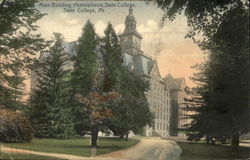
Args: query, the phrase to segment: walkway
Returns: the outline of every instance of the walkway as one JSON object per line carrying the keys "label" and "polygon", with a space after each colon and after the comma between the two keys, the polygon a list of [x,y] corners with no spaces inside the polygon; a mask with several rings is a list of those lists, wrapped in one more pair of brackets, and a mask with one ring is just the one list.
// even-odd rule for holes
{"label": "walkway", "polygon": [[1,147],[1,152],[11,152],[27,154],[34,154],[43,156],[47,156],[60,158],[72,160],[177,160],[180,154],[181,154],[181,150],[179,146],[174,142],[169,140],[165,140],[158,138],[143,138],[140,143],[135,146],[128,149],[101,155],[94,157],[83,157],[65,154],[53,153],[39,152],[27,150],[10,148],[6,147]]}

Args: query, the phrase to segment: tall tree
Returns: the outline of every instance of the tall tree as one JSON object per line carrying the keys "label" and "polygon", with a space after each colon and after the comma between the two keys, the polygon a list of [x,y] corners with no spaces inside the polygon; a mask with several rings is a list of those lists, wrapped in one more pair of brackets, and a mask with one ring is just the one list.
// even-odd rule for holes
{"label": "tall tree", "polygon": [[[76,54],[73,60],[74,62],[74,69],[72,73],[72,77],[73,95],[79,95],[83,98],[87,97],[93,92],[99,92],[100,89],[98,81],[98,86],[96,86],[97,78],[98,72],[100,68],[100,62],[98,56],[97,48],[98,48],[99,39],[96,34],[93,24],[88,20],[84,26],[81,37],[78,40],[78,44]],[[75,124],[75,128],[78,134],[82,135],[85,132],[91,130],[91,121],[90,112],[87,104],[79,102],[79,98],[73,98],[74,109],[73,107],[75,117],[74,120]],[[97,130],[93,129],[93,134],[96,134]]]}
{"label": "tall tree", "polygon": [[70,94],[68,88],[69,82],[65,80],[68,71],[64,69],[65,64],[66,66],[67,61],[64,49],[62,42],[62,37],[60,33],[55,33],[52,46],[46,54],[45,58],[40,60],[37,66],[36,70],[38,77],[38,85],[37,87],[31,96],[31,117],[33,125],[35,129],[35,136],[39,137],[54,138],[70,138],[73,134],[73,124],[71,120],[72,115],[71,109],[69,103],[68,95]]}
{"label": "tall tree", "polygon": [[212,92],[211,91],[213,87],[211,83],[209,83],[208,78],[206,75],[208,75],[210,71],[209,63],[207,61],[206,63],[193,66],[193,68],[197,69],[199,73],[194,73],[192,79],[196,84],[198,86],[191,88],[193,89],[187,89],[186,91],[189,98],[185,98],[186,104],[186,108],[184,108],[187,112],[187,117],[192,120],[191,123],[186,125],[188,134],[189,136],[188,140],[196,140],[201,139],[204,135],[206,138],[207,143],[214,142],[213,139],[214,138],[224,137],[219,135],[216,130],[218,127],[218,125],[223,122],[220,120],[221,116],[219,113],[214,111],[213,109],[213,105],[210,100],[212,96]]}
{"label": "tall tree", "polygon": [[211,102],[214,108],[220,115],[220,119],[223,119],[223,123],[219,123],[217,132],[223,135],[230,135],[232,140],[231,142],[233,151],[239,153],[238,149],[239,143],[239,136],[250,131],[249,121],[250,113],[250,106],[249,101],[250,97],[249,88],[250,73],[249,56],[249,9],[241,8],[244,6],[236,6],[223,16],[227,17],[222,20],[217,32],[203,45],[205,49],[210,50],[211,52],[209,64],[210,64],[210,74],[208,74],[209,81],[213,87],[211,93],[211,97],[214,99]]}
{"label": "tall tree", "polygon": [[249,115],[250,111],[249,80],[249,68],[250,70],[249,61],[249,1],[236,0],[220,1],[216,0],[208,1],[186,0],[182,1],[166,0],[168,1],[157,0],[156,2],[165,12],[163,19],[168,18],[172,20],[174,19],[177,13],[181,13],[183,10],[188,20],[188,25],[192,28],[187,36],[193,39],[204,50],[209,52],[209,59],[207,68],[204,76],[207,80],[206,84],[209,88],[206,96],[208,100],[204,103],[209,107],[209,113],[214,116],[208,118],[213,120],[220,119],[221,123],[216,123],[218,127],[211,128],[216,134],[232,136],[231,137],[232,150],[238,152],[239,140],[239,135],[249,132]]}
{"label": "tall tree", "polygon": [[114,117],[110,120],[109,127],[114,133],[120,135],[122,138],[125,134],[126,136],[126,141],[128,138],[128,134],[130,130],[134,132],[135,133],[137,133],[144,127],[148,124],[150,125],[153,117],[149,109],[145,93],[148,90],[149,86],[148,82],[142,79],[142,77],[131,71],[126,68],[123,68],[120,77],[120,81],[118,91],[121,95],[120,99],[116,101],[113,105],[111,105]]}
{"label": "tall tree", "polygon": [[86,110],[89,115],[90,119],[89,120],[90,125],[89,129],[91,132],[91,147],[97,147],[97,143],[99,130],[104,129],[105,129],[106,126],[105,121],[113,116],[112,110],[108,107],[110,101],[111,101],[118,98],[119,96],[120,95],[115,92],[105,93],[92,92],[86,97],[84,97],[78,96],[79,100],[86,105],[87,110]]}
{"label": "tall tree", "polygon": [[121,72],[123,60],[121,50],[119,41],[114,29],[111,23],[108,23],[108,25],[104,32],[105,33],[104,42],[105,43],[103,48],[104,48],[106,54],[104,56],[104,79],[103,90],[106,91],[110,91],[116,89],[117,89],[119,83],[119,79]]}
{"label": "tall tree", "polygon": [[0,68],[0,107],[14,110],[18,109],[22,109],[24,104],[22,100],[24,86],[23,82],[25,78],[20,74],[26,69],[32,61],[31,55],[35,55],[37,51],[44,47],[43,39],[38,34],[34,34],[38,27],[34,23],[44,16],[37,10],[34,7],[35,0],[22,1],[18,0],[2,0],[0,3]]}
{"label": "tall tree", "polygon": [[121,96],[120,98],[108,104],[113,113],[113,117],[106,120],[107,125],[115,134],[119,134],[120,136],[127,135],[129,130],[133,130],[135,132],[139,131],[143,127],[150,122],[150,110],[149,112],[147,101],[144,93],[148,88],[148,84],[137,75],[123,66],[123,59],[118,37],[115,32],[110,22],[104,32],[106,36],[103,38],[104,44],[104,49],[105,53],[103,57],[104,57],[104,79],[103,88],[104,92],[113,91],[118,92]]}
{"label": "tall tree", "polygon": [[77,48],[76,55],[74,58],[74,70],[72,74],[72,79],[74,86],[75,92],[79,94],[86,95],[93,91],[94,87],[94,80],[99,67],[98,62],[97,48],[99,39],[96,34],[95,31],[93,24],[88,20],[83,29],[81,37],[78,40],[78,44]]}

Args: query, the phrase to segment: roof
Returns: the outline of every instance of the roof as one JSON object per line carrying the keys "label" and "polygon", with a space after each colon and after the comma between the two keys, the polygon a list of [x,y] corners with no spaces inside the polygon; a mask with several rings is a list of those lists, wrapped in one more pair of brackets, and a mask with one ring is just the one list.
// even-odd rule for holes
{"label": "roof", "polygon": [[133,10],[131,6],[129,9],[129,15],[126,16],[126,20],[124,21],[136,21],[136,20],[133,14]]}
{"label": "roof", "polygon": [[165,89],[179,89],[179,87],[177,83],[171,74],[169,73],[168,75],[163,78],[163,81],[165,85]]}
{"label": "roof", "polygon": [[76,53],[76,49],[77,41],[67,42],[68,41],[63,41],[63,44],[65,52],[69,54],[69,56],[74,56]]}
{"label": "roof", "polygon": [[149,65],[150,68],[149,73],[151,73],[155,65],[155,67],[157,72],[159,76],[160,77],[161,77],[159,69],[158,64],[156,60],[152,60]]}
{"label": "roof", "polygon": [[[76,53],[76,49],[77,41],[69,42],[63,40],[62,44],[63,43],[64,50],[66,54],[67,55],[71,57],[75,55]],[[48,51],[42,51],[39,57],[39,59],[41,59],[46,58],[50,56],[50,52]]]}
{"label": "roof", "polygon": [[130,68],[133,68],[134,70],[137,74],[149,76],[150,73],[152,69],[155,62],[149,57],[143,54],[133,55],[133,56],[126,53],[123,53],[123,58],[124,60],[123,65],[124,65]]}
{"label": "roof", "polygon": [[163,78],[163,81],[165,85],[165,89],[181,89],[186,87],[186,85],[185,78],[175,78],[169,73],[168,75]]}
{"label": "roof", "polygon": [[[125,21],[125,25],[126,23],[124,33],[119,36],[125,35],[129,35],[132,34],[141,39],[142,39],[142,35],[136,31],[136,19],[133,14],[133,10],[131,5],[129,9],[129,13],[126,17]],[[131,26],[131,22],[133,24],[135,24],[135,26]]]}
{"label": "roof", "polygon": [[186,87],[186,85],[185,78],[175,78],[174,81],[175,79],[176,83],[180,89],[181,88],[183,83],[184,87]]}
{"label": "roof", "polygon": [[156,62],[156,61],[151,60],[151,61],[148,62],[149,73],[152,71],[153,67]]}

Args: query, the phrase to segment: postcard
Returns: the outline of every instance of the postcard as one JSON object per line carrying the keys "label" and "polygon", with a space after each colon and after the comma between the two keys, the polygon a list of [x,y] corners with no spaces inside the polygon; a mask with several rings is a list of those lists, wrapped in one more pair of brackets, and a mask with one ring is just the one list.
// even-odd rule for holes
{"label": "postcard", "polygon": [[241,159],[249,158],[250,139],[249,132],[249,119],[250,115],[249,98],[249,2],[244,0],[235,2],[228,1],[220,2],[185,0],[181,2],[173,0],[118,1],[106,0],[29,0],[25,1],[15,0],[0,0],[0,146],[0,159],[37,159],[114,160],[166,160]]}

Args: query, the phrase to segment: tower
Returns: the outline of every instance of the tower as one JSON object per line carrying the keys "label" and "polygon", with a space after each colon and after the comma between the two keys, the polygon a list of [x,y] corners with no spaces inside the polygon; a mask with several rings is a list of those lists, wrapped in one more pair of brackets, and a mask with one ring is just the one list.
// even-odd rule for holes
{"label": "tower", "polygon": [[129,10],[129,14],[126,16],[125,25],[125,29],[123,33],[119,36],[120,38],[121,48],[123,53],[126,53],[130,55],[136,55],[142,53],[141,48],[141,41],[142,37],[141,34],[138,33],[136,29],[136,20],[133,14],[133,10],[131,6],[130,6]]}

